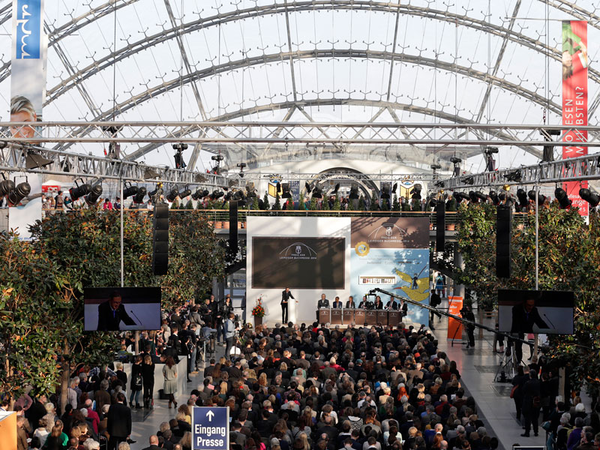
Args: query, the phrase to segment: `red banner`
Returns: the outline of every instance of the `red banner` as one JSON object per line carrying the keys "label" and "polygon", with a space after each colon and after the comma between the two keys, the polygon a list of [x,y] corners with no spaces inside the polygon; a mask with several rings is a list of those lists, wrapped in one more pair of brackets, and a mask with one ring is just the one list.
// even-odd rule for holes
{"label": "red banner", "polygon": [[[562,118],[564,126],[588,126],[588,74],[587,21],[563,21],[562,26],[562,69],[563,89]],[[571,158],[588,155],[588,147],[577,144],[587,142],[588,136],[587,130],[573,130],[565,134],[563,141],[573,143],[573,146],[563,147],[563,159]],[[588,181],[562,183],[564,188],[572,202],[572,207],[578,207],[581,215],[588,215],[588,203],[579,197],[579,189],[588,187]]]}

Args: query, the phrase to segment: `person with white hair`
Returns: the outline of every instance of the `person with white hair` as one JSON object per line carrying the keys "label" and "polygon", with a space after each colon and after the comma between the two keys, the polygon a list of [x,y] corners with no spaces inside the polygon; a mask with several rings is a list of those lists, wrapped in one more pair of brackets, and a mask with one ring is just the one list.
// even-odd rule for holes
{"label": "person with white hair", "polygon": [[[37,115],[33,105],[29,99],[23,96],[15,96],[11,99],[10,122],[37,122]],[[10,130],[13,137],[22,138],[33,138],[35,134],[34,128],[29,126],[23,126],[21,127],[10,127]]]}
{"label": "person with white hair", "polygon": [[83,444],[84,449],[87,450],[99,450],[100,448],[100,443],[91,438],[88,438]]}

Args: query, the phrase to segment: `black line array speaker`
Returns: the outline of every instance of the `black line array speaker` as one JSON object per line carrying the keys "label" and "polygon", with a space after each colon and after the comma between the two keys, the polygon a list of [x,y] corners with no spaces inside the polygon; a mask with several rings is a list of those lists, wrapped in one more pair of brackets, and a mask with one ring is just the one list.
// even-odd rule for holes
{"label": "black line array speaker", "polygon": [[167,204],[157,204],[154,209],[153,232],[153,258],[152,262],[153,272],[156,275],[166,275],[168,268],[169,219],[169,209]]}
{"label": "black line array speaker", "polygon": [[507,206],[502,205],[497,207],[497,234],[496,257],[496,275],[500,278],[511,278],[511,251],[512,229],[512,208]]}
{"label": "black line array speaker", "polygon": [[229,230],[229,248],[232,255],[236,255],[238,251],[238,201],[229,201],[229,221],[230,225]]}
{"label": "black line array speaker", "polygon": [[444,252],[445,242],[445,203],[442,199],[441,201],[437,201],[436,208],[436,252]]}

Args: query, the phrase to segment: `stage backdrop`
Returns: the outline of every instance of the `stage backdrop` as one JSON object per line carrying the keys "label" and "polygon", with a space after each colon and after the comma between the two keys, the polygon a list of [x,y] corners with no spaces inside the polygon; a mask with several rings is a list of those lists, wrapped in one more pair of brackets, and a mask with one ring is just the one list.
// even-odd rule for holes
{"label": "stage backdrop", "polygon": [[272,325],[276,322],[281,322],[281,292],[288,286],[298,303],[291,301],[289,305],[289,321],[312,323],[316,318],[315,314],[317,302],[323,292],[332,303],[336,295],[345,300],[350,294],[348,281],[350,274],[350,230],[351,222],[349,218],[301,217],[262,217],[248,216],[247,223],[247,306],[248,310],[247,321],[252,322],[250,311],[256,304],[257,299],[261,296],[267,315],[265,322]]}
{"label": "stage backdrop", "polygon": [[[394,292],[402,297],[429,305],[429,218],[380,218],[368,217],[366,218],[352,218],[351,248],[351,291],[361,297],[371,289],[377,287]],[[413,321],[427,324],[428,314],[426,310],[409,304],[409,318]],[[384,306],[388,303],[390,297],[382,296]]]}
{"label": "stage backdrop", "polygon": [[[429,298],[429,259],[428,238],[429,220],[425,218],[353,218],[293,217],[261,217],[249,216],[247,230],[248,247],[247,256],[247,306],[249,311],[256,305],[257,299],[261,298],[267,314],[265,322],[271,325],[281,321],[281,293],[285,287],[289,287],[298,304],[291,300],[289,308],[289,321],[313,323],[316,319],[315,313],[317,302],[323,292],[331,303],[337,295],[345,303],[351,294],[357,302],[373,288],[378,287],[395,292],[406,298],[428,304]],[[410,320],[426,323],[427,315],[416,306],[409,306]],[[390,300],[383,296],[384,303]]]}

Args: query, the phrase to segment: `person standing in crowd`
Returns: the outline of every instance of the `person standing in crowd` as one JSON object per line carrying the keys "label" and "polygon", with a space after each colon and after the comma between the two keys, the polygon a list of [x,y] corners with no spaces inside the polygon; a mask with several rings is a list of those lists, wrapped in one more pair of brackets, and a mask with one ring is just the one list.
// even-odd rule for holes
{"label": "person standing in crowd", "polygon": [[523,398],[522,411],[524,418],[524,433],[520,436],[529,437],[531,428],[533,428],[534,436],[538,436],[538,422],[541,405],[541,391],[539,379],[535,370],[530,370],[529,375],[529,379],[523,387]]}
{"label": "person standing in crowd", "polygon": [[177,367],[173,357],[169,356],[166,360],[163,369],[164,384],[163,388],[164,390],[164,394],[167,395],[169,401],[168,405],[169,410],[173,404],[176,409],[177,403],[174,396],[177,392]]}
{"label": "person standing in crowd", "polygon": [[113,206],[109,198],[105,198],[102,207],[103,205],[103,210],[113,210]]}
{"label": "person standing in crowd", "polygon": [[108,443],[108,450],[117,450],[120,443],[128,440],[131,434],[132,428],[132,418],[130,408],[125,405],[125,394],[119,392],[116,397],[116,403],[111,405],[107,416],[108,420],[107,425],[107,431],[110,437]]}
{"label": "person standing in crowd", "polygon": [[289,288],[287,286],[282,292],[281,306],[282,312],[282,323],[287,323],[288,319],[288,314],[289,300],[294,298]]}
{"label": "person standing in crowd", "polygon": [[225,328],[224,326],[226,343],[225,352],[225,359],[231,359],[230,351],[233,346],[235,333],[235,328],[234,319],[235,317],[233,313],[230,313],[225,323]]}
{"label": "person standing in crowd", "polygon": [[54,209],[58,211],[63,211],[64,207],[63,209],[64,203],[63,192],[59,190],[56,196],[55,195]]}
{"label": "person standing in crowd", "polygon": [[142,408],[139,402],[140,391],[141,392],[143,388],[143,384],[142,365],[143,359],[141,355],[136,355],[134,358],[134,363],[132,366],[131,372],[130,387],[131,391],[129,403],[133,409],[134,405],[138,409]]}
{"label": "person standing in crowd", "polygon": [[153,397],[154,382],[155,376],[155,365],[150,354],[145,354],[143,358],[142,370],[143,382],[143,392],[144,408],[152,408],[154,404]]}
{"label": "person standing in crowd", "polygon": [[472,323],[465,323],[465,328],[467,332],[468,338],[468,343],[467,348],[471,348],[475,346],[474,330],[475,326],[471,324],[475,322],[475,318],[473,313],[469,305],[465,305],[461,311],[462,318]]}
{"label": "person standing in crowd", "polygon": [[435,290],[437,294],[440,298],[444,298],[446,296],[445,293],[445,283],[444,276],[440,273],[438,273],[435,283]]}

